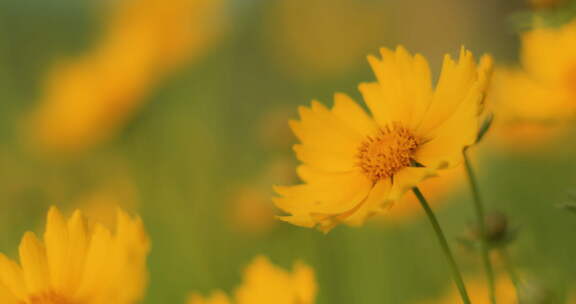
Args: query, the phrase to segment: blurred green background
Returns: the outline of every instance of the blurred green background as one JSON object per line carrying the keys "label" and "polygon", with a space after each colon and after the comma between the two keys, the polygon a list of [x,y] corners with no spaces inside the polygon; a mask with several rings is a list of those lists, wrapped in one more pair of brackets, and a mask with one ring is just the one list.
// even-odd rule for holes
{"label": "blurred green background", "polygon": [[[229,292],[239,285],[241,270],[257,254],[265,254],[284,268],[300,258],[315,268],[319,286],[318,303],[411,303],[439,296],[451,288],[449,271],[426,220],[419,211],[402,221],[376,220],[362,228],[339,227],[327,234],[271,220],[268,213],[272,184],[296,182],[292,172],[296,162],[289,147],[295,142],[287,129],[287,119],[296,117],[296,107],[316,98],[330,105],[333,92],[345,92],[360,101],[357,84],[374,78],[364,57],[382,46],[391,47],[400,44],[429,58],[433,70],[437,72],[444,52],[455,54],[463,44],[477,54],[492,53],[498,62],[514,62],[518,48],[515,23],[529,7],[524,1],[396,0],[313,0],[229,0],[213,17],[222,27],[221,33],[198,55],[155,80],[130,118],[116,129],[113,136],[84,151],[64,154],[39,152],[26,137],[26,118],[41,100],[47,71],[58,61],[89,52],[103,32],[107,8],[99,1],[49,0],[0,0],[0,250],[14,257],[20,237],[27,230],[41,231],[47,207],[53,203],[68,211],[95,197],[126,202],[125,208],[141,213],[153,244],[149,260],[150,282],[145,303],[182,303],[190,291],[206,292],[219,287]],[[558,141],[547,143],[534,152],[497,148],[488,143],[478,147],[477,165],[483,194],[490,210],[504,211],[520,232],[510,251],[517,268],[534,277],[562,297],[576,278],[576,216],[556,207],[576,185],[575,132]],[[477,256],[456,243],[474,218],[465,183],[447,196],[438,213],[467,276],[482,275]],[[237,204],[249,204],[259,201],[242,214]]]}

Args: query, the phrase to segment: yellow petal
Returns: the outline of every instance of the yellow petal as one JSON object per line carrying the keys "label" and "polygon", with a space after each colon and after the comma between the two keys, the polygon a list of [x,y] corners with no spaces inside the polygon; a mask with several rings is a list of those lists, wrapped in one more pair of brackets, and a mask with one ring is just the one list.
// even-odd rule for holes
{"label": "yellow petal", "polygon": [[144,293],[144,290],[148,282],[148,274],[146,270],[146,258],[150,246],[149,241],[144,229],[143,223],[139,217],[132,218],[118,207],[117,212],[116,245],[120,248],[118,255],[119,269],[122,277],[129,280],[131,283],[126,285],[122,292],[125,302],[133,302],[139,300]]}
{"label": "yellow petal", "polygon": [[69,265],[69,244],[67,227],[65,221],[59,211],[55,207],[51,207],[48,213],[46,226],[46,230],[44,236],[48,266],[50,273],[52,287],[59,291],[63,290],[68,282],[66,279],[70,270]]}
{"label": "yellow petal", "polygon": [[20,244],[19,248],[20,260],[22,267],[23,275],[26,282],[27,289],[29,294],[35,294],[45,292],[49,289],[50,285],[49,278],[49,272],[47,264],[45,248],[33,232],[26,232]]}
{"label": "yellow petal", "polygon": [[479,64],[478,71],[478,77],[477,84],[479,92],[481,96],[480,104],[479,109],[479,115],[485,114],[487,106],[486,102],[489,97],[488,96],[491,89],[492,80],[494,65],[493,60],[491,56],[486,54],[481,57]]}
{"label": "yellow petal", "polygon": [[301,122],[294,121],[290,122],[291,128],[303,144],[293,146],[298,158],[303,162],[312,166],[326,170],[335,172],[342,171],[348,171],[354,166],[356,153],[359,145],[363,137],[348,126],[323,106],[314,101],[311,108],[300,107]]}
{"label": "yellow petal", "polygon": [[334,97],[334,105],[331,112],[338,118],[347,124],[347,126],[356,131],[360,134],[365,136],[373,134],[378,128],[374,121],[366,113],[359,105],[346,94],[336,93]]}
{"label": "yellow petal", "polygon": [[316,296],[318,287],[317,286],[314,271],[314,269],[299,261],[294,264],[294,271],[292,277],[292,283],[294,287],[298,300],[297,302],[300,303],[310,304],[315,303]]}
{"label": "yellow petal", "polygon": [[87,251],[83,278],[78,289],[78,297],[81,299],[89,299],[92,297],[96,297],[103,293],[105,286],[110,283],[107,273],[117,270],[112,267],[118,267],[121,265],[116,265],[114,259],[117,257],[113,254],[111,243],[112,243],[110,231],[105,228],[100,224],[96,224],[90,244]]}
{"label": "yellow petal", "polygon": [[449,55],[445,55],[441,74],[432,101],[424,118],[418,128],[424,134],[432,130],[452,116],[462,102],[470,95],[470,91],[476,84],[478,76],[473,56],[470,52],[462,48],[458,63],[454,62]]}
{"label": "yellow petal", "polygon": [[422,181],[428,178],[432,177],[436,175],[436,171],[435,169],[419,167],[408,167],[401,170],[395,174],[391,190],[389,196],[389,201],[398,201],[406,192],[411,190],[413,187],[417,186]]}
{"label": "yellow petal", "polygon": [[0,285],[5,286],[8,291],[13,295],[18,298],[22,300],[26,298],[27,294],[27,290],[22,271],[19,265],[18,265],[13,261],[9,259],[4,255],[0,253]]}
{"label": "yellow petal", "polygon": [[482,96],[476,91],[472,90],[473,95],[461,105],[460,109],[446,121],[441,124],[435,131],[428,134],[433,137],[417,149],[415,156],[416,161],[424,165],[432,168],[447,167],[452,167],[458,164],[462,158],[462,152],[465,147],[471,145],[475,142],[477,135],[479,122],[478,121],[478,105],[479,101]]}
{"label": "yellow petal", "polygon": [[349,173],[328,174],[306,166],[302,166],[298,171],[308,183],[289,187],[275,187],[275,191],[282,196],[274,199],[276,206],[291,215],[281,219],[297,225],[309,227],[318,223],[318,219],[311,218],[311,214],[336,215],[351,210],[365,198],[371,187],[371,183],[362,173],[357,171]]}
{"label": "yellow petal", "polygon": [[301,264],[296,264],[293,272],[287,271],[272,264],[269,259],[263,256],[257,256],[249,266],[245,270],[242,278],[243,282],[241,286],[235,291],[235,303],[240,304],[274,303],[277,304],[312,304],[315,297],[315,280],[313,270]]}
{"label": "yellow petal", "polygon": [[324,213],[338,213],[346,211],[352,208],[357,204],[359,200],[363,199],[371,187],[371,183],[365,175],[358,171],[347,173],[328,173],[306,166],[301,166],[297,169],[299,173],[307,183],[299,186],[290,187],[292,191],[285,196],[289,198],[297,198],[305,200],[310,200],[308,208],[313,212]]}
{"label": "yellow petal", "polygon": [[21,299],[16,298],[12,292],[8,288],[4,286],[0,282],[0,303],[7,304],[19,304],[23,303]]}
{"label": "yellow petal", "polygon": [[[426,110],[430,101],[432,92],[429,67],[425,59],[421,55],[412,56],[407,50],[400,46],[393,52],[384,48],[381,51],[382,60],[380,60],[372,56],[367,57],[381,87],[382,100],[377,102],[386,105],[373,108],[370,105],[374,102],[370,102],[369,107],[377,118],[386,116],[395,121],[400,121],[410,128],[418,124]],[[386,111],[388,114],[377,114],[376,111]],[[388,123],[379,121],[379,123]]]}
{"label": "yellow petal", "polygon": [[364,202],[355,210],[353,210],[347,214],[341,215],[340,218],[344,220],[349,226],[359,226],[363,225],[366,219],[378,213],[385,212],[391,202],[389,198],[389,193],[391,189],[391,185],[390,180],[386,179],[378,182],[371,190]]}
{"label": "yellow petal", "polygon": [[69,243],[69,251],[68,264],[69,270],[66,277],[67,286],[69,286],[70,290],[74,290],[79,284],[84,271],[84,264],[86,257],[86,252],[88,244],[88,240],[86,223],[80,211],[76,210],[69,219],[67,224],[69,235],[68,233]]}
{"label": "yellow petal", "polygon": [[377,82],[371,82],[369,83],[361,83],[358,88],[362,95],[365,103],[370,110],[375,119],[379,125],[383,126],[387,125],[394,120],[392,111],[390,111],[389,102],[386,101],[381,85]]}
{"label": "yellow petal", "polygon": [[427,61],[421,54],[416,54],[413,59],[412,63],[413,67],[412,78],[408,79],[409,88],[408,89],[410,94],[407,98],[411,98],[414,104],[413,109],[413,123],[409,126],[413,128],[421,123],[432,101],[433,90],[432,92],[431,76],[430,69]]}

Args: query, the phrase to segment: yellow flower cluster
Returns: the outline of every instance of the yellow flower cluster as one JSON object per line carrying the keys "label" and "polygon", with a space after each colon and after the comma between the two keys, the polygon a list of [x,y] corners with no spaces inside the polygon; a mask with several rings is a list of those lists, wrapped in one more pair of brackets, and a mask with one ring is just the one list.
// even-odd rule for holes
{"label": "yellow flower cluster", "polygon": [[42,151],[66,153],[80,152],[90,148],[112,136],[142,105],[148,92],[161,77],[186,61],[201,54],[212,42],[220,30],[219,23],[222,16],[223,4],[221,0],[124,0],[108,2],[113,6],[102,38],[95,47],[77,58],[58,63],[49,72],[45,80],[42,97],[30,118],[28,130],[32,143]]}
{"label": "yellow flower cluster", "polygon": [[309,267],[300,262],[295,263],[292,272],[288,272],[274,265],[265,256],[259,256],[247,267],[244,273],[242,285],[236,289],[233,301],[221,291],[215,291],[207,299],[196,293],[191,295],[188,304],[226,304],[230,303],[243,304],[267,304],[271,303],[286,304],[291,304],[295,303],[304,304],[314,304],[317,291],[315,276],[313,270]]}
{"label": "yellow flower cluster", "polygon": [[[95,304],[129,304],[139,302],[143,297],[147,283],[146,260],[150,246],[142,221],[137,217],[132,217],[117,208],[115,226],[112,230],[100,223],[87,220],[78,209],[69,219],[65,219],[56,207],[51,207],[48,213],[43,240],[39,240],[33,232],[27,232],[22,239],[19,249],[19,264],[0,254],[0,304],[65,304],[72,303]],[[295,263],[291,272],[275,266],[265,256],[257,256],[244,272],[242,285],[236,289],[233,302],[224,292],[216,291],[206,298],[197,293],[190,295],[188,304],[224,304],[229,303],[248,304],[269,303],[290,304],[294,303],[311,304],[315,302],[317,288],[314,271],[308,266],[299,261]]]}
{"label": "yellow flower cluster", "polygon": [[455,166],[462,159],[462,150],[476,141],[482,118],[484,97],[492,64],[490,57],[484,56],[478,66],[470,52],[462,48],[458,61],[454,61],[449,55],[445,56],[441,75],[435,89],[432,85],[430,72],[427,61],[420,54],[412,55],[401,46],[394,51],[382,48],[380,58],[373,56],[367,57],[378,81],[361,84],[359,88],[372,115],[368,115],[356,102],[346,95],[338,93],[334,98],[334,106],[330,109],[314,100],[311,107],[299,107],[300,121],[291,121],[291,127],[301,143],[294,146],[297,157],[303,163],[298,169],[298,174],[304,183],[300,185],[287,187],[275,187],[279,197],[275,198],[276,205],[289,214],[281,219],[300,226],[317,227],[325,233],[340,223],[357,226],[362,224],[366,218],[386,210],[407,191],[428,177],[435,175],[436,171]]}
{"label": "yellow flower cluster", "polygon": [[89,304],[134,303],[142,299],[147,282],[146,259],[149,249],[149,242],[140,219],[131,217],[118,209],[117,213],[116,226],[114,231],[98,223],[92,223],[86,220],[80,211],[75,211],[67,221],[56,208],[52,207],[48,213],[43,242],[32,232],[27,232],[22,239],[19,249],[20,263],[17,263],[0,254],[0,304],[51,304],[84,303]]}

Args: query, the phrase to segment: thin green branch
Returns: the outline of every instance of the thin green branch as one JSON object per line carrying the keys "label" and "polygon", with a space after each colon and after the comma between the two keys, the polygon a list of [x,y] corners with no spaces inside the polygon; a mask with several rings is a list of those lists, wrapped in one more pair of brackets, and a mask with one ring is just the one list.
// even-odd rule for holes
{"label": "thin green branch", "polygon": [[458,266],[454,258],[448,243],[441,227],[433,211],[429,205],[427,201],[421,192],[418,187],[411,188],[418,199],[428,218],[431,224],[436,235],[441,248],[448,261],[448,263],[452,273],[454,281],[460,293],[460,295],[464,304],[469,304],[471,303],[467,292],[465,284]]}
{"label": "thin green branch", "polygon": [[473,171],[472,165],[467,153],[467,149],[463,149],[463,154],[466,171],[473,197],[474,206],[477,219],[477,224],[480,234],[480,247],[481,255],[488,283],[489,295],[492,304],[497,304],[496,298],[493,267],[490,258],[487,238],[488,236],[485,220],[485,213],[483,204],[480,195],[477,181]]}

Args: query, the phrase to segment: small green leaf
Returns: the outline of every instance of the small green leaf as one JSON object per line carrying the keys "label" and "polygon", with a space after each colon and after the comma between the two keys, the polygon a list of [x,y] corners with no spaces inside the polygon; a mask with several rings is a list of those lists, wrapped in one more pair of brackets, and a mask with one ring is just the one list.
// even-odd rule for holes
{"label": "small green leaf", "polygon": [[484,137],[491,127],[493,122],[494,116],[493,114],[489,114],[483,122],[480,128],[477,136],[476,143],[479,143]]}

